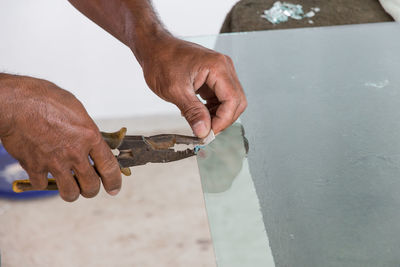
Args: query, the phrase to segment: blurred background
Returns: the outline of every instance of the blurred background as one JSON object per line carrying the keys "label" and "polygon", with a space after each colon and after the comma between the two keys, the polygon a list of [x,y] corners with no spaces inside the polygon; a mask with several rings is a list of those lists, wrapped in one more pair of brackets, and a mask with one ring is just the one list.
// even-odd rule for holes
{"label": "blurred background", "polygon": [[[3,266],[215,266],[215,262],[205,209],[196,159],[191,158],[170,164],[155,164],[133,168],[133,176],[123,178],[123,188],[118,196],[110,197],[102,190],[95,199],[80,198],[74,203],[65,203],[58,196],[25,200],[11,200],[0,197],[0,251]],[[102,131],[114,131],[126,125],[129,134],[141,134],[178,133],[192,135],[191,130],[176,107],[160,99],[147,88],[140,67],[130,50],[117,40],[77,11],[65,0],[0,0],[0,72],[28,75],[48,80],[73,93],[82,102]],[[226,15],[235,2],[234,0],[203,1],[185,0],[155,1],[154,5],[166,27],[174,34],[181,37],[217,34]],[[23,175],[18,163],[0,171],[7,172],[8,177],[16,178]]]}

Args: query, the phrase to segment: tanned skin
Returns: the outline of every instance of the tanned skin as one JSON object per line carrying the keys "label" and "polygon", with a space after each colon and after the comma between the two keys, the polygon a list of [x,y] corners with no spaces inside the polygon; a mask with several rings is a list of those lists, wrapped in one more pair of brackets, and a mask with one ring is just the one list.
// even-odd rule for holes
{"label": "tanned skin", "polygon": [[[51,173],[56,180],[62,198],[67,201],[74,201],[81,195],[85,197],[94,197],[98,193],[101,181],[106,191],[115,196],[121,188],[121,176],[117,162],[107,145],[101,137],[99,130],[82,105],[72,94],[47,81],[23,76],[0,74],[0,138],[6,150],[21,163],[22,167],[26,170],[35,189],[44,189],[47,185],[47,173]],[[246,108],[247,104],[246,98],[237,76],[231,58],[198,45],[175,38],[163,26],[157,17],[149,0],[69,0],[78,10],[130,48],[143,69],[145,80],[154,93],[163,99],[176,105],[180,110],[197,136],[203,138],[212,130],[217,134],[232,124]],[[90,164],[88,156],[95,162],[97,173]],[[206,101],[205,105],[196,97],[197,93]],[[76,174],[77,180],[73,177],[72,172]]]}

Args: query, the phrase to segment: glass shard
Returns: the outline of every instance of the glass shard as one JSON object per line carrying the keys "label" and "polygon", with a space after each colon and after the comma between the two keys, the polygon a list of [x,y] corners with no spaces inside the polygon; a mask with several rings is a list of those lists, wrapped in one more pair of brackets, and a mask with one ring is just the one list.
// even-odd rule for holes
{"label": "glass shard", "polygon": [[312,10],[304,14],[302,5],[296,4],[291,4],[291,3],[276,1],[270,9],[264,11],[262,17],[274,24],[279,24],[279,23],[288,21],[289,18],[300,20],[304,18],[310,18],[315,16],[316,12],[320,12],[320,8],[316,7],[310,9]]}

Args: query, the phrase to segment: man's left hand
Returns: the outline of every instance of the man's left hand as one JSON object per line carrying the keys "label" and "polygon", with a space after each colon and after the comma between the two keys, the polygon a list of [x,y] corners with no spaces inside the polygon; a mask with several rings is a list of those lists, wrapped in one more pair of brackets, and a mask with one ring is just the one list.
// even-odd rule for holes
{"label": "man's left hand", "polygon": [[[227,56],[214,51],[192,43],[180,40],[170,36],[157,43],[157,48],[152,50],[151,54],[142,60],[142,65],[146,82],[149,86],[158,96],[167,101],[175,104],[179,109],[190,125],[195,135],[201,138],[206,137],[211,129],[217,134],[232,124],[237,119],[247,106],[247,101],[242,87],[236,74],[232,60]],[[199,95],[207,103],[203,104],[196,95]]]}

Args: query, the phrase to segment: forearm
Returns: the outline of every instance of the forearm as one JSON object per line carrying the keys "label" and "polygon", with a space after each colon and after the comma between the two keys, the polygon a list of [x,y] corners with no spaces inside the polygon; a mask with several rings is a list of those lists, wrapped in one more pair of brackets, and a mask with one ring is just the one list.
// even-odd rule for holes
{"label": "forearm", "polygon": [[13,113],[12,103],[14,102],[13,97],[12,81],[15,76],[2,73],[0,73],[0,138],[8,134],[11,128]]}
{"label": "forearm", "polygon": [[[216,134],[225,129],[235,121],[247,106],[247,102],[233,65],[232,60],[226,56],[198,45],[175,38],[165,30],[156,15],[151,5],[151,0],[69,0],[76,8],[100,26],[131,48],[142,68],[145,80],[151,90],[163,99],[176,105],[190,124],[195,135],[201,138],[206,137],[212,128]],[[195,94],[199,95],[208,103],[204,105]]]}
{"label": "forearm", "polygon": [[131,48],[141,66],[146,57],[150,56],[155,45],[161,41],[170,38],[171,36],[162,25],[155,13],[150,0],[69,0],[69,2],[85,15],[122,42]]}

